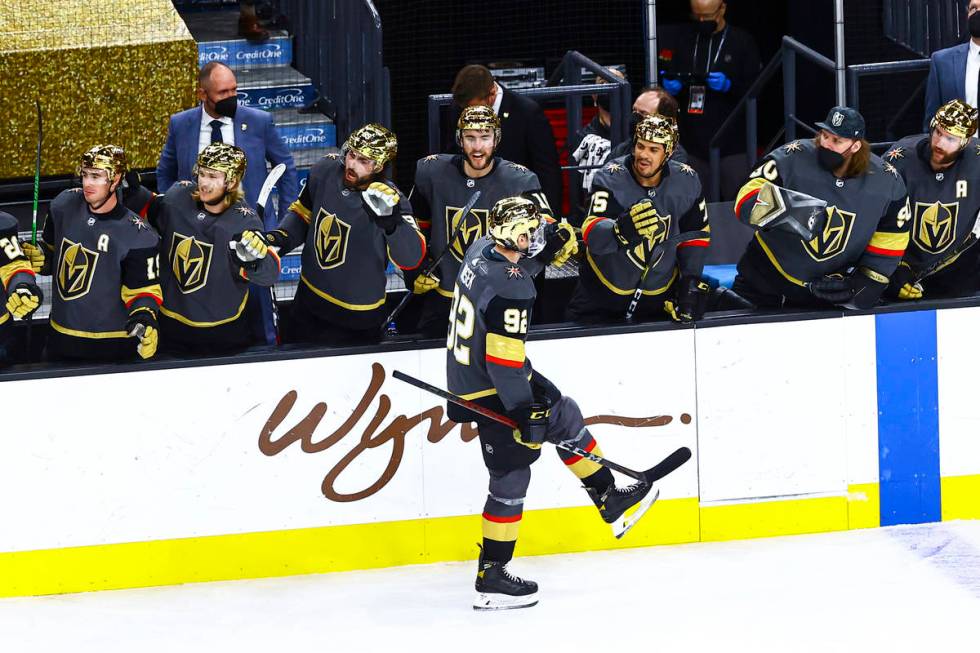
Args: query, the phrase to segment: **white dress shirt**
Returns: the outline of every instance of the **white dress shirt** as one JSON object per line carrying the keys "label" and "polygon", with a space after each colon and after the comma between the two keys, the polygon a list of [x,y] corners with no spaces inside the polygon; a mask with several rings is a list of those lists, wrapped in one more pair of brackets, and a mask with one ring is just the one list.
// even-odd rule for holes
{"label": "white dress shirt", "polygon": [[492,108],[497,115],[500,116],[500,109],[502,101],[503,90],[495,81],[494,84],[496,91],[494,103]]}
{"label": "white dress shirt", "polygon": [[977,107],[978,77],[980,74],[980,45],[978,45],[971,39],[969,42],[969,48],[966,68],[965,85],[965,102],[973,107]]}
{"label": "white dress shirt", "polygon": [[[211,117],[201,106],[202,118],[199,139],[198,154],[211,143],[211,121],[217,119]],[[230,145],[235,145],[234,123],[232,118],[223,116],[218,118],[222,123],[221,132],[223,142]]]}

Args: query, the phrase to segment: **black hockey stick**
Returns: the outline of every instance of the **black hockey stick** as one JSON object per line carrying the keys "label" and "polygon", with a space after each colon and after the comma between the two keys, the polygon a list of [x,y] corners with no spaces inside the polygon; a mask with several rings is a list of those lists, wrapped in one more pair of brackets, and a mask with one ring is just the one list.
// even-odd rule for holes
{"label": "black hockey stick", "polygon": [[625,317],[627,321],[632,321],[633,316],[643,293],[643,285],[648,274],[660,257],[661,253],[667,246],[679,244],[681,242],[698,238],[708,237],[710,235],[708,231],[699,230],[679,233],[666,239],[654,247],[649,256],[642,272],[635,291],[626,313]]}
{"label": "black hockey stick", "polygon": [[913,285],[944,268],[969,249],[977,242],[980,237],[980,212],[978,215],[970,233],[960,246],[936,262],[921,271],[916,273],[910,282]]}
{"label": "black hockey stick", "polygon": [[[691,458],[691,450],[686,447],[680,447],[654,466],[641,472],[630,469],[573,445],[560,441],[553,444],[558,447],[639,481],[653,483],[674,471]],[[519,427],[515,421],[492,410],[396,370],[391,375],[397,379],[433,394],[513,429]]]}
{"label": "black hockey stick", "polygon": [[[476,190],[464,206],[460,212],[460,218],[458,223],[447,243],[443,251],[421,272],[420,276],[429,276],[438,266],[445,254],[449,252],[458,237],[468,215],[479,199],[482,191]],[[402,312],[409,302],[414,294],[411,288],[406,288],[407,292],[399,303],[383,323],[381,327],[382,334],[385,334],[393,323],[396,317]]]}

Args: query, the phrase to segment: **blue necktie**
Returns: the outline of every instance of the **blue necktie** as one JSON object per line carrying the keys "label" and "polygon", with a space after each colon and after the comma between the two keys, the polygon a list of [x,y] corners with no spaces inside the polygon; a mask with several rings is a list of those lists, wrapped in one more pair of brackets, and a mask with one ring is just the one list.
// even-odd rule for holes
{"label": "blue necktie", "polygon": [[211,127],[211,143],[219,142],[223,142],[222,132],[221,134],[222,121],[215,119],[209,123]]}

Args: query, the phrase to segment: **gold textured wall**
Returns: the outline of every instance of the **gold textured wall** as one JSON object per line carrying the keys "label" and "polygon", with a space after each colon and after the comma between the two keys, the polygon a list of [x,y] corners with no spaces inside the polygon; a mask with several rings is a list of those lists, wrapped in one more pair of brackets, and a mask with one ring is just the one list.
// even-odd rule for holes
{"label": "gold textured wall", "polygon": [[166,136],[167,120],[172,113],[194,106],[197,65],[197,46],[169,0],[0,0],[0,153],[0,178],[34,176],[37,130],[35,100],[40,100],[44,117],[43,176],[73,173],[80,154],[93,144],[111,143],[125,147],[132,167],[154,168]]}

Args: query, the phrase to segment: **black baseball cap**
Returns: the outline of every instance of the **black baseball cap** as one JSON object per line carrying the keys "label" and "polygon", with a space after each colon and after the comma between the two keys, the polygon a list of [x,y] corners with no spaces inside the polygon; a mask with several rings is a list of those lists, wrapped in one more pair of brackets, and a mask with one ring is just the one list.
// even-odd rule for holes
{"label": "black baseball cap", "polygon": [[825,121],[816,123],[817,127],[828,131],[842,138],[855,139],[861,139],[865,137],[865,121],[862,115],[855,109],[844,106],[835,106],[829,111]]}

